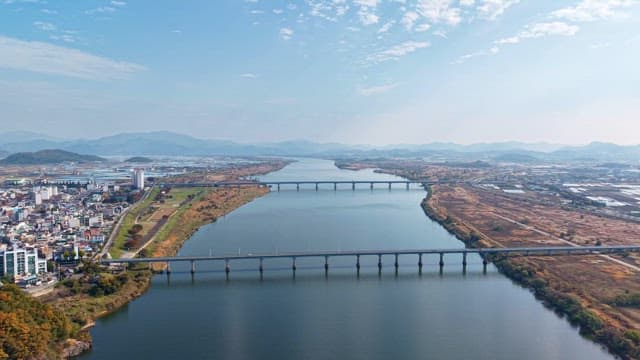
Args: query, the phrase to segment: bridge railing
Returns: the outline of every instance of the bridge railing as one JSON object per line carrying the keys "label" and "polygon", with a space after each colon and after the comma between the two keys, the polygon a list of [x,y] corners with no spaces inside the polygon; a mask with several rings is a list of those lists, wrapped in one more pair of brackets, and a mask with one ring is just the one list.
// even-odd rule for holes
{"label": "bridge railing", "polygon": [[292,267],[295,272],[297,258],[307,258],[311,257],[324,258],[325,271],[329,270],[329,257],[356,257],[356,269],[360,270],[360,256],[377,256],[379,272],[382,270],[382,257],[391,255],[395,257],[394,265],[397,271],[398,265],[398,257],[402,255],[418,255],[418,266],[421,270],[423,265],[422,258],[425,255],[435,254],[439,255],[439,267],[444,267],[444,255],[449,254],[461,254],[463,268],[467,268],[467,254],[479,254],[483,260],[483,268],[485,272],[490,256],[494,255],[515,256],[547,256],[570,255],[597,255],[636,252],[640,252],[640,246],[633,246],[621,245],[619,246],[577,246],[555,247],[530,247],[508,248],[473,248],[439,249],[361,250],[343,251],[288,252],[273,254],[240,254],[216,256],[187,256],[171,257],[116,259],[101,259],[102,264],[167,263],[167,272],[170,272],[170,262],[190,262],[192,271],[195,272],[195,263],[205,261],[225,261],[225,271],[229,273],[231,260],[257,260],[259,264],[259,271],[263,273],[263,261],[267,259],[288,258],[292,260]]}

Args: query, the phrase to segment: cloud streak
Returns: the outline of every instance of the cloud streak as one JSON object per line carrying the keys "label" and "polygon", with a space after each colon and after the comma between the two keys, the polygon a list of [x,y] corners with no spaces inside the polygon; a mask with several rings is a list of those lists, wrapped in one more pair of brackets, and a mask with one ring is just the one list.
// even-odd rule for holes
{"label": "cloud streak", "polygon": [[414,52],[419,49],[429,47],[431,43],[427,42],[407,41],[391,47],[385,50],[380,51],[369,56],[367,58],[368,61],[374,63],[379,63],[388,61],[393,60],[397,60],[402,57],[406,55]]}
{"label": "cloud streak", "polygon": [[79,50],[36,41],[25,41],[0,35],[0,67],[4,68],[77,78],[89,80],[99,80],[104,81],[125,78],[137,72],[145,70],[144,66],[130,62],[118,61],[84,52]]}
{"label": "cloud streak", "polygon": [[390,84],[361,88],[358,89],[358,94],[365,96],[379,95],[380,94],[385,93],[395,88],[400,84],[396,83],[390,83]]}

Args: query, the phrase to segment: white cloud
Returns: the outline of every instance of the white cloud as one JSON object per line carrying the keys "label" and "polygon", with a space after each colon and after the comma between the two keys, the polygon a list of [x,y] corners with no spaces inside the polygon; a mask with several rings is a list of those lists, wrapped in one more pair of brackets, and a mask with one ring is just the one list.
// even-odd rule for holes
{"label": "white cloud", "polygon": [[35,27],[43,31],[53,31],[57,30],[57,28],[53,23],[37,21],[32,24],[35,26]]}
{"label": "white cloud", "polygon": [[521,0],[482,0],[482,2],[477,8],[480,17],[491,20],[494,20],[505,12],[505,10],[513,5],[518,4]]}
{"label": "white cloud", "polygon": [[480,52],[476,52],[463,55],[454,61],[455,64],[461,64],[470,59],[475,57],[487,55],[486,54],[484,51],[478,51]]}
{"label": "white cloud", "polygon": [[363,6],[374,8],[377,7],[378,1],[379,0],[354,0],[354,3],[358,5]]}
{"label": "white cloud", "polygon": [[593,21],[621,16],[626,14],[616,10],[628,8],[635,4],[635,1],[631,0],[583,0],[578,5],[557,10],[551,13],[552,17],[578,22],[587,21]]}
{"label": "white cloud", "polygon": [[61,41],[69,43],[72,43],[76,41],[76,37],[74,35],[68,34],[58,34],[54,35],[51,35],[49,39]]}
{"label": "white cloud", "polygon": [[105,13],[112,13],[116,11],[116,8],[109,6],[102,6],[104,7],[100,7],[88,10],[85,11],[85,14],[92,15],[92,14]]}
{"label": "white cloud", "polygon": [[119,7],[123,7],[126,6],[127,3],[124,1],[118,1],[114,0],[110,2],[111,5]]}
{"label": "white cloud", "polygon": [[394,25],[395,21],[389,21],[383,25],[378,31],[379,34],[388,32],[393,25]]}
{"label": "white cloud", "polygon": [[361,88],[358,89],[358,93],[363,96],[370,96],[385,93],[397,87],[399,83],[390,83],[390,84]]}
{"label": "white cloud", "polygon": [[425,48],[431,45],[429,42],[406,41],[400,44],[391,47],[385,50],[380,51],[367,57],[367,61],[377,63],[383,62],[391,60],[396,60],[400,58],[421,48]]}
{"label": "white cloud", "polygon": [[273,9],[272,11],[273,13],[278,15],[283,13],[283,10],[281,9]]}
{"label": "white cloud", "polygon": [[419,15],[415,12],[411,11],[407,11],[403,16],[401,22],[404,26],[406,30],[410,30],[414,27],[415,23],[419,18]]}
{"label": "white cloud", "polygon": [[475,1],[473,0],[460,0],[459,2],[460,6],[462,6],[469,7],[474,5]]}
{"label": "white cloud", "polygon": [[428,30],[432,27],[428,24],[420,24],[416,26],[414,30],[417,32],[423,32]]}
{"label": "white cloud", "polygon": [[378,22],[379,18],[370,8],[366,7],[362,7],[358,10],[358,14],[359,18],[361,24],[366,26],[375,24]]}
{"label": "white cloud", "polygon": [[253,79],[257,78],[257,75],[253,73],[244,73],[240,75],[240,77]]}
{"label": "white cloud", "polygon": [[452,6],[453,0],[419,0],[415,7],[418,13],[434,23],[444,23],[450,25],[457,25],[461,20],[460,9],[456,7]]}
{"label": "white cloud", "polygon": [[571,36],[575,35],[579,31],[579,27],[575,25],[571,25],[563,22],[549,22],[547,23],[537,23],[526,27],[525,31],[519,34],[519,38],[536,38],[551,35]]}
{"label": "white cloud", "polygon": [[8,37],[0,36],[0,67],[5,68],[72,77],[91,80],[110,80],[124,78],[134,73],[145,70],[144,66],[133,63],[118,61],[77,50],[42,42],[26,41]]}
{"label": "white cloud", "polygon": [[567,36],[573,36],[579,31],[579,27],[577,25],[573,25],[562,22],[548,22],[546,23],[536,23],[525,27],[525,29],[515,36],[505,38],[495,41],[496,44],[512,44],[519,43],[521,40],[531,38],[538,38],[552,35]]}
{"label": "white cloud", "polygon": [[46,9],[41,9],[41,12],[47,14],[52,15],[56,15],[59,13],[55,10],[48,9],[44,8]]}
{"label": "white cloud", "polygon": [[282,39],[287,40],[291,39],[292,35],[293,37],[294,32],[292,29],[284,27],[285,28],[281,28],[279,32]]}

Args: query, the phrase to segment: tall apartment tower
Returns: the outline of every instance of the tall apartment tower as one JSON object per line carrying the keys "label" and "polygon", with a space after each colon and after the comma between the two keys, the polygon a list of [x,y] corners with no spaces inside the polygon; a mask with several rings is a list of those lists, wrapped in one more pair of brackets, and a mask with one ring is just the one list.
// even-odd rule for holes
{"label": "tall apartment tower", "polygon": [[138,189],[144,189],[144,180],[145,182],[144,175],[144,170],[140,169],[135,169],[133,173],[133,183],[135,188]]}

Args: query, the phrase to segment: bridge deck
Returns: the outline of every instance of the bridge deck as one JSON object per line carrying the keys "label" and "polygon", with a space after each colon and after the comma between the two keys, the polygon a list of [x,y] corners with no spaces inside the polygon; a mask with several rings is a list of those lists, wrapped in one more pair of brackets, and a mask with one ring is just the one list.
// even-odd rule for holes
{"label": "bridge deck", "polygon": [[367,250],[300,252],[286,252],[275,254],[257,254],[210,256],[190,256],[122,259],[102,259],[101,263],[107,264],[114,263],[180,262],[187,261],[222,261],[248,259],[296,258],[315,257],[373,256],[396,255],[417,255],[440,254],[468,254],[491,255],[499,254],[510,255],[539,256],[574,255],[605,254],[629,252],[640,252],[640,246],[592,246],[574,247],[569,246],[565,247],[531,247],[509,248],[471,248],[449,249],[415,249],[393,250]]}

